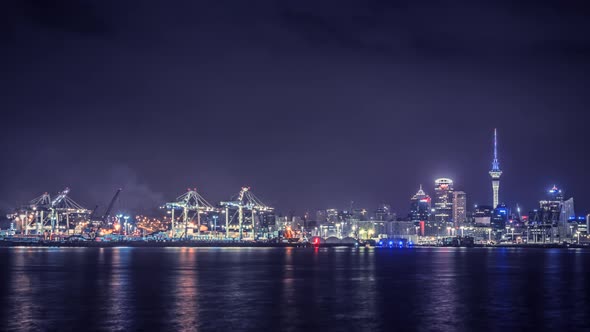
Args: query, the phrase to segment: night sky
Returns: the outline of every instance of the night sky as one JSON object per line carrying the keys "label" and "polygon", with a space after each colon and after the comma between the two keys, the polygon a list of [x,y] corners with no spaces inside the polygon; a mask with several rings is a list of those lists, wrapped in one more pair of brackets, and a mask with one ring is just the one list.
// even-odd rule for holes
{"label": "night sky", "polygon": [[502,175],[501,200],[513,207],[518,202],[525,210],[535,208],[547,189],[555,183],[575,198],[578,212],[590,208],[588,136],[590,69],[590,11],[582,1],[426,1],[320,1],[316,0],[272,1],[13,1],[1,3],[0,87],[2,174],[0,186],[0,208],[5,211],[46,191],[53,193],[69,185],[73,199],[88,207],[105,206],[118,187],[124,188],[120,205],[134,211],[144,211],[174,198],[194,186],[211,202],[226,200],[246,184],[265,202],[285,212],[329,208],[364,207],[372,210],[380,203],[390,203],[399,216],[407,214],[410,198],[422,183],[431,196],[436,177],[454,178],[456,188],[468,192],[470,205],[491,203],[492,129],[498,127]]}

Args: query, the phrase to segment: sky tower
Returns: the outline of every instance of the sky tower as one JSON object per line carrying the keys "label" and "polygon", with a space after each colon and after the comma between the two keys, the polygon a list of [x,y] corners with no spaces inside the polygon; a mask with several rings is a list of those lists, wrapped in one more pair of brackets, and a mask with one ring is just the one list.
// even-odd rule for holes
{"label": "sky tower", "polygon": [[502,173],[498,159],[497,144],[497,128],[494,131],[494,158],[492,163],[492,167],[489,173],[492,179],[493,197],[493,206],[494,210],[498,205],[499,203],[499,196],[500,178]]}

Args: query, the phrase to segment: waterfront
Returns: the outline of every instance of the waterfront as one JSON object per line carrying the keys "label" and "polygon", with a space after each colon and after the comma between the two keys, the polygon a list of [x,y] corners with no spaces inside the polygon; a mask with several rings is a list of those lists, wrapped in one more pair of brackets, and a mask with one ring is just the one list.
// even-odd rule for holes
{"label": "waterfront", "polygon": [[250,331],[265,329],[271,331],[319,330],[323,331],[370,330],[438,331],[561,330],[582,330],[590,327],[587,314],[590,309],[590,250],[580,249],[422,248],[396,250],[366,248],[117,248],[0,248],[0,298],[2,330],[134,330],[151,330]]}

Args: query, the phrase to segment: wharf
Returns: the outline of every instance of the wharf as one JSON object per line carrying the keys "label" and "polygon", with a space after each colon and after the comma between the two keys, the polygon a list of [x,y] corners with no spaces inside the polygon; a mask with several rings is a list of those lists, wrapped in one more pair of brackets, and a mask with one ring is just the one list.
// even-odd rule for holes
{"label": "wharf", "polygon": [[[122,247],[144,247],[148,248],[169,247],[233,247],[238,248],[242,247],[247,248],[272,248],[301,247],[313,247],[312,243],[278,243],[260,242],[238,241],[78,241],[74,242],[58,241],[47,241],[27,242],[6,240],[0,242],[0,247],[82,247],[99,248]],[[354,247],[354,244],[322,244],[321,247]]]}

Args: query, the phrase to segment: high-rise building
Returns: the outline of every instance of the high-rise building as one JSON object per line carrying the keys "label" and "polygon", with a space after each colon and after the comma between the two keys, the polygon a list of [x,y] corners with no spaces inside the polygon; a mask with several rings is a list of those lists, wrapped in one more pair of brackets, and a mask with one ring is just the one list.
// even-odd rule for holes
{"label": "high-rise building", "polygon": [[491,221],[494,209],[490,206],[476,206],[474,213],[474,222],[476,226],[483,226],[488,227],[491,225]]}
{"label": "high-rise building", "polygon": [[452,206],[453,194],[454,190],[453,185],[453,180],[446,178],[442,178],[435,180],[435,220],[438,222],[451,222],[452,214]]}
{"label": "high-rise building", "polygon": [[421,185],[420,188],[416,194],[411,198],[410,214],[409,216],[411,221],[427,221],[430,219],[431,211],[431,198],[423,190]]}
{"label": "high-rise building", "polygon": [[492,167],[489,173],[492,179],[493,199],[493,208],[497,207],[499,203],[499,197],[500,179],[502,172],[500,168],[500,164],[498,159],[497,142],[497,128],[494,131],[494,158],[492,163]]}
{"label": "high-rise building", "polygon": [[563,190],[559,189],[555,184],[553,187],[553,188],[548,191],[548,199],[552,201],[563,201],[564,197],[564,195]]}
{"label": "high-rise building", "polygon": [[573,197],[566,200],[562,203],[561,213],[559,223],[559,234],[561,241],[563,241],[568,238],[573,238],[573,229],[572,225],[572,221],[575,223],[576,216],[574,206],[574,199]]}
{"label": "high-rise building", "polygon": [[455,227],[459,227],[461,225],[466,223],[467,219],[467,196],[465,192],[461,191],[455,191],[453,194],[453,220]]}
{"label": "high-rise building", "polygon": [[381,204],[376,210],[374,214],[375,220],[380,221],[390,221],[392,217],[391,205],[387,204]]}
{"label": "high-rise building", "polygon": [[572,197],[562,202],[563,203],[563,207],[561,213],[560,221],[563,222],[568,222],[569,220],[576,219],[576,216],[574,204],[574,198]]}
{"label": "high-rise building", "polygon": [[540,211],[539,209],[542,224],[557,227],[559,222],[561,219],[561,212],[563,204],[563,191],[554,186],[551,190],[549,190],[547,199],[539,201],[540,207]]}
{"label": "high-rise building", "polygon": [[334,224],[338,222],[339,222],[339,211],[336,209],[330,209],[326,210],[327,215],[327,219],[328,223]]}
{"label": "high-rise building", "polygon": [[505,231],[506,224],[508,220],[509,216],[509,211],[505,204],[499,204],[494,210],[493,215],[491,220],[491,224],[492,228],[496,231]]}

